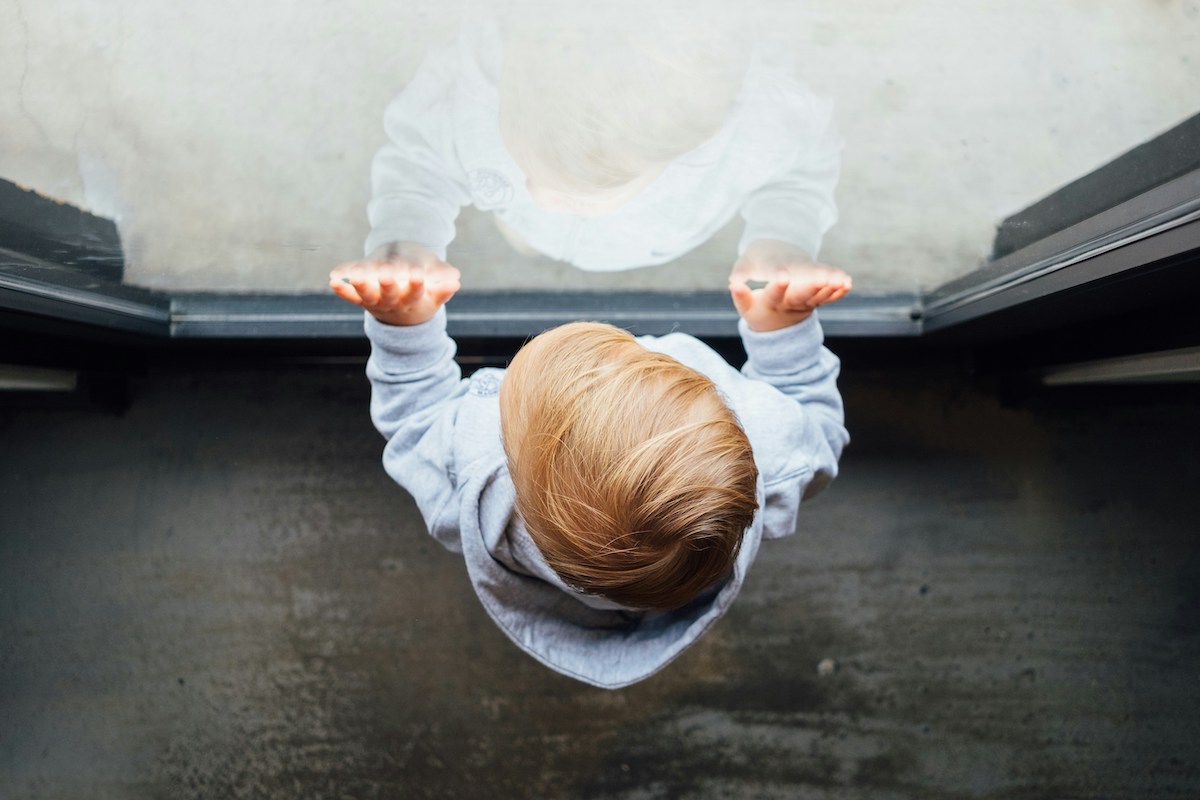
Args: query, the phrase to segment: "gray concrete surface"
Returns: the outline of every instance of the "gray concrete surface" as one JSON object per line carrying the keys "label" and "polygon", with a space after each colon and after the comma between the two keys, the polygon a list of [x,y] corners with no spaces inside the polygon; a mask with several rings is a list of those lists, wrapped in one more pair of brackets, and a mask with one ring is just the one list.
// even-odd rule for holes
{"label": "gray concrete surface", "polygon": [[[382,108],[410,77],[425,47],[446,41],[456,24],[447,12],[460,4],[420,0],[370,0],[354,3],[216,0],[184,5],[122,0],[1,0],[0,5],[0,175],[118,220],[129,259],[129,281],[161,288],[322,290],[331,265],[359,255],[365,234],[369,160],[381,141]],[[805,80],[836,103],[847,146],[840,190],[841,222],[828,237],[822,257],[853,272],[860,290],[926,289],[974,268],[989,248],[995,222],[1200,110],[1200,0],[973,0],[813,0],[803,3],[762,0],[768,30],[795,48]],[[736,235],[724,235],[671,268],[636,271],[617,278],[523,262],[484,227],[467,221],[460,250],[467,283],[478,288],[627,288],[721,288],[732,262]]]}
{"label": "gray concrete surface", "polygon": [[[378,466],[381,443],[366,418],[366,385],[358,368],[153,372],[135,384],[135,402],[121,418],[94,411],[0,410],[0,798],[621,798],[1192,798],[1200,794],[1200,648],[1199,425],[1192,403],[1148,392],[1114,404],[1087,393],[1056,394],[1014,410],[951,375],[859,372],[851,364],[844,385],[853,440],[835,486],[802,513],[800,535],[766,546],[738,603],[709,636],[659,676],[621,692],[592,689],[547,671],[519,652],[495,629],[473,596],[460,561],[427,539],[413,505]],[[837,661],[833,674],[818,674],[824,659]]]}

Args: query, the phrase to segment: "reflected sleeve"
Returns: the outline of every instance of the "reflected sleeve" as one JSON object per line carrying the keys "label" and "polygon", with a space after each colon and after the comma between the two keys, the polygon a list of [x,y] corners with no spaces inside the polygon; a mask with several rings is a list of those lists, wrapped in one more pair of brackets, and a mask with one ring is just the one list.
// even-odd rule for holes
{"label": "reflected sleeve", "polygon": [[470,201],[467,179],[457,158],[454,140],[454,85],[457,66],[456,51],[452,48],[428,55],[412,81],[387,107],[383,119],[388,141],[375,155],[371,169],[372,197],[367,209],[371,230],[364,249],[368,254],[384,244],[399,241],[415,242],[434,250],[440,258],[445,258],[446,248],[455,236],[455,221],[462,206]]}
{"label": "reflected sleeve", "polygon": [[[803,106],[803,125],[792,133],[802,139],[793,159],[765,184],[750,194],[742,204],[742,214],[746,224],[738,249],[740,255],[752,241],[767,239],[783,241],[798,247],[816,259],[824,235],[837,221],[837,210],[834,195],[840,172],[842,140],[833,120],[832,103],[809,95]],[[777,87],[775,93],[780,103],[789,102],[786,87]]]}

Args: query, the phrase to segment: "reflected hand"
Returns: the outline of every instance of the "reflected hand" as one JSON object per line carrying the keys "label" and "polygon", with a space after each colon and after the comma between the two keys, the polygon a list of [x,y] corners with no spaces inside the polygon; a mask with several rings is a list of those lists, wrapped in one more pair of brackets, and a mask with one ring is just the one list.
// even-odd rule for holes
{"label": "reflected hand", "polygon": [[[852,286],[852,278],[841,269],[812,261],[803,250],[782,242],[761,240],[751,243],[729,277],[731,298],[738,312],[752,330],[763,332],[777,330],[802,322],[819,306],[839,300],[849,292]],[[767,282],[763,288],[752,289],[746,281]]]}
{"label": "reflected hand", "polygon": [[365,259],[341,264],[330,273],[330,288],[337,296],[363,308],[382,323],[401,326],[416,325],[427,321],[460,289],[460,273],[456,268],[441,260],[428,248],[413,243],[399,243],[386,246]]}

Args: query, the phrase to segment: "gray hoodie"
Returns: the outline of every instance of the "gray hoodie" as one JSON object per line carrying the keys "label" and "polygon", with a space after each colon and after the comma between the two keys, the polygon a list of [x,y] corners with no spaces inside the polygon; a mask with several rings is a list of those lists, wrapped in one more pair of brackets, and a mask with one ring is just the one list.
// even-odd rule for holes
{"label": "gray hoodie", "polygon": [[446,332],[444,309],[428,322],[408,328],[384,325],[367,315],[365,327],[373,348],[366,370],[372,384],[371,416],[387,441],[382,462],[388,474],[413,495],[432,536],[448,549],[463,554],[472,585],[490,616],[515,644],[551,669],[598,687],[616,689],[642,680],[665,666],[702,635],[725,612],[737,594],[762,540],[793,534],[800,500],[814,495],[837,474],[837,460],[848,439],[836,382],[839,360],[822,345],[822,331],[816,317],[780,331],[761,333],[738,327],[749,359],[740,372],[699,340],[681,333],[637,339],[644,347],[669,355],[712,379],[745,428],[760,474],[758,488],[759,511],[744,538],[731,577],[682,608],[667,612],[639,611],[582,593],[565,584],[547,564],[515,512],[515,494],[501,441],[498,393],[504,370],[484,368],[465,380],[454,358],[456,346]]}

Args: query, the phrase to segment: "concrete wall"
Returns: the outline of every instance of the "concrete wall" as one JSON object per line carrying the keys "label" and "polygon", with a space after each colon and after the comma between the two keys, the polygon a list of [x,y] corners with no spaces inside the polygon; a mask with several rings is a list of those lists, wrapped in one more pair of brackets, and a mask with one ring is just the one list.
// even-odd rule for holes
{"label": "concrete wall", "polygon": [[[0,5],[0,175],[118,219],[129,255],[128,280],[158,287],[320,289],[330,265],[358,255],[365,235],[369,159],[382,139],[381,110],[413,72],[425,47],[451,38],[456,24],[442,2],[414,1],[161,3],[144,0],[1,0]],[[976,0],[866,0],[852,4],[829,0],[797,4],[765,0],[770,29],[794,44],[809,83],[835,100],[848,144],[840,193],[842,220],[828,238],[823,257],[854,272],[860,289],[932,286],[978,265],[999,219],[1200,109],[1200,0]],[[621,276],[593,276],[542,262],[522,263],[495,236],[488,221],[467,215],[457,256],[471,286],[666,287],[666,270],[654,269]],[[723,286],[736,230],[675,265],[672,285]]]}

